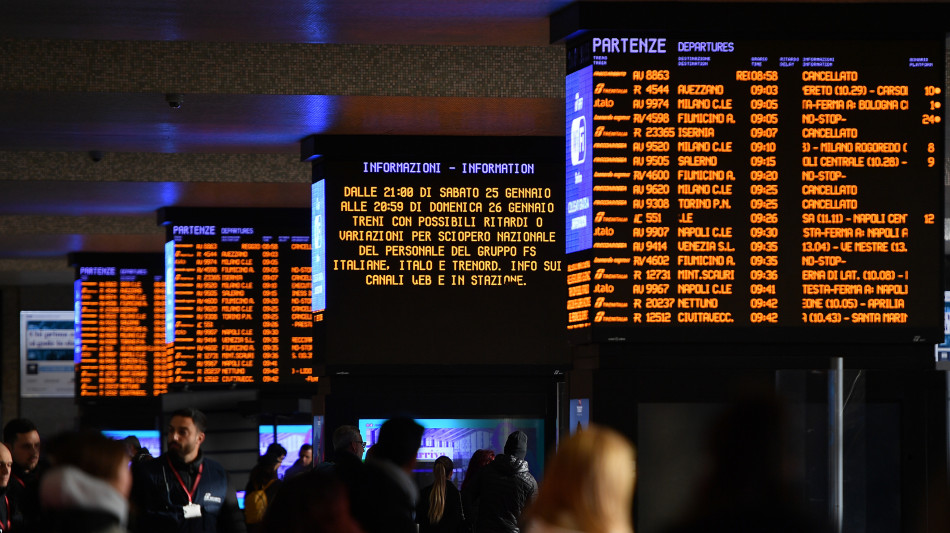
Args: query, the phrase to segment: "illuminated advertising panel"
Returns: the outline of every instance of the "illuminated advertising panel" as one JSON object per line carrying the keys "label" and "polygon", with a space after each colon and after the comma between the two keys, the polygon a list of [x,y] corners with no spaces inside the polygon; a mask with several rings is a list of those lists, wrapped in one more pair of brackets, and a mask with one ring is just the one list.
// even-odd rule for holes
{"label": "illuminated advertising panel", "polygon": [[75,334],[74,330],[75,320],[74,311],[20,311],[20,397],[51,397],[70,398],[74,396],[74,348]]}
{"label": "illuminated advertising panel", "polygon": [[312,184],[312,204],[311,208],[312,224],[312,239],[311,243],[312,251],[311,261],[312,267],[312,303],[311,307],[313,312],[318,312],[326,309],[326,246],[326,231],[325,227],[326,213],[325,185],[322,180]]}
{"label": "illuminated advertising panel", "polygon": [[[544,423],[543,419],[523,418],[495,418],[463,419],[448,418],[444,419],[415,419],[424,429],[421,445],[417,453],[417,473],[431,472],[433,462],[440,456],[444,455],[452,459],[455,466],[456,475],[454,479],[461,485],[470,459],[475,451],[481,449],[492,450],[496,455],[503,453],[507,437],[515,431],[523,431],[527,436],[527,453],[525,459],[532,474],[540,481],[544,470],[545,447],[544,438]],[[378,441],[379,431],[386,419],[359,419],[358,425],[368,450]]]}
{"label": "illuminated advertising panel", "polygon": [[592,203],[593,184],[592,175],[592,136],[593,112],[592,65],[566,76],[566,85],[566,164],[566,252],[571,253],[591,249],[593,236]]}

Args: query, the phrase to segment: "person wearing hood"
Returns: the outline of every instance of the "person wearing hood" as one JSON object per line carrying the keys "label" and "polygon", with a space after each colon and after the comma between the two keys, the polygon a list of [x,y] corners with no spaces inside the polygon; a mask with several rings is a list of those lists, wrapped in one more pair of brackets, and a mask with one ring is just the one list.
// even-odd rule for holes
{"label": "person wearing hood", "polygon": [[472,490],[472,499],[478,503],[478,514],[476,522],[476,533],[520,533],[519,522],[522,512],[537,494],[538,486],[536,479],[529,473],[528,464],[525,460],[528,437],[523,431],[514,431],[507,439],[503,454],[496,456],[494,460],[481,470]]}
{"label": "person wearing hood", "polygon": [[125,446],[123,442],[110,439],[97,432],[87,432],[65,435],[59,439],[60,449],[54,452],[55,466],[46,472],[40,482],[39,493],[43,513],[40,519],[40,530],[49,533],[127,533],[126,522],[129,509],[128,498],[132,483]]}

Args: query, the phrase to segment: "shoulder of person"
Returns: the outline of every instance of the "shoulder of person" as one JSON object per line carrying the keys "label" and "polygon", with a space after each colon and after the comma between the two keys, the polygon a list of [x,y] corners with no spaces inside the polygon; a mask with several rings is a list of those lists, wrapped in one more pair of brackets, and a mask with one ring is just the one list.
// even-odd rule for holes
{"label": "shoulder of person", "polygon": [[206,456],[202,460],[204,467],[207,471],[214,471],[226,474],[226,471],[222,465],[218,462]]}

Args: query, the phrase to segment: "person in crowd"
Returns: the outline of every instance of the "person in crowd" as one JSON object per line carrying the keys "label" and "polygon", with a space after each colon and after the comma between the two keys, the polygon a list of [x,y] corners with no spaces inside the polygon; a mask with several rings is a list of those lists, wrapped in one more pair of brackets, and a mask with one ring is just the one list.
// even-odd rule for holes
{"label": "person in crowd", "polygon": [[[345,425],[337,427],[332,436],[333,453],[330,459],[320,464],[318,468],[322,470],[333,471],[339,467],[345,470],[349,468],[353,468],[356,464],[362,465],[362,459],[366,446],[358,427],[351,425]],[[341,474],[341,479],[346,483],[346,473]]]}
{"label": "person in crowd", "polygon": [[148,449],[142,446],[138,438],[133,435],[129,435],[123,440],[127,448],[127,452],[133,464],[134,463],[138,463],[149,460],[153,458]]}
{"label": "person in crowd", "polygon": [[312,470],[303,474],[286,479],[281,485],[264,518],[262,533],[365,533],[351,514],[347,489],[332,470]]}
{"label": "person in crowd", "polygon": [[3,435],[3,441],[11,453],[13,462],[9,492],[12,498],[17,500],[22,517],[21,530],[34,528],[40,516],[39,491],[39,480],[48,465],[40,456],[41,442],[40,436],[37,428],[33,422],[24,418],[18,418],[10,421],[4,426]]}
{"label": "person in crowd", "polygon": [[49,447],[55,465],[46,472],[40,482],[40,498],[43,511],[39,530],[45,533],[127,533],[126,524],[129,508],[128,500],[132,484],[126,445],[123,441],[110,439],[97,432],[70,433],[54,438]]}
{"label": "person in crowd", "polygon": [[22,517],[19,512],[19,506],[14,496],[9,492],[13,463],[12,456],[8,448],[4,444],[0,443],[0,493],[3,497],[3,501],[0,505],[0,530],[5,531],[9,531],[13,529],[22,521]]}
{"label": "person in crowd", "polygon": [[562,444],[547,467],[535,501],[525,512],[526,533],[633,533],[632,520],[632,506],[636,472],[634,447],[623,435],[611,429],[591,424],[588,428],[578,432]]}
{"label": "person in crowd", "polygon": [[507,438],[503,454],[498,456],[487,466],[480,470],[478,476],[473,480],[472,497],[479,507],[475,527],[476,533],[520,533],[519,520],[523,511],[536,495],[538,487],[536,479],[529,472],[528,464],[525,460],[528,438],[524,431],[515,431]]}
{"label": "person in crowd", "polygon": [[305,444],[300,447],[298,454],[298,458],[292,466],[288,468],[284,475],[284,479],[288,479],[295,476],[308,472],[313,468],[313,446],[310,444]]}
{"label": "person in crowd", "polygon": [[267,448],[264,455],[274,458],[277,458],[279,463],[282,463],[287,454],[287,450],[280,443],[276,442],[272,442]]}
{"label": "person in crowd", "polygon": [[248,481],[245,488],[245,519],[248,533],[256,533],[260,531],[262,521],[264,513],[269,505],[274,499],[280,484],[278,477],[278,469],[283,459],[286,455],[286,449],[278,443],[272,443],[250,472]]}
{"label": "person in crowd", "polygon": [[454,462],[447,456],[439,456],[433,466],[433,484],[424,488],[420,493],[416,508],[416,518],[420,533],[459,533],[464,517],[460,493],[451,480],[454,468]]}
{"label": "person in crowd", "polygon": [[780,531],[784,533],[824,533],[830,531],[830,526],[823,520],[817,520],[806,512],[801,496],[802,492],[792,473],[788,439],[787,411],[784,404],[771,391],[748,393],[724,411],[712,427],[707,444],[711,465],[682,521],[669,529],[669,533],[769,532]]}
{"label": "person in crowd", "polygon": [[417,529],[414,516],[418,491],[412,475],[424,428],[411,419],[398,417],[386,421],[380,428],[378,441],[373,447],[373,458],[366,461],[363,478],[351,490],[351,508],[353,515],[367,533],[416,533]]}
{"label": "person in crowd", "polygon": [[475,530],[475,526],[477,515],[477,502],[472,501],[472,493],[473,481],[477,476],[479,471],[494,460],[495,456],[494,451],[487,449],[480,449],[475,451],[471,457],[460,489],[462,499],[464,515],[463,531],[467,533],[473,533]]}
{"label": "person in crowd", "polygon": [[138,533],[173,533],[177,532],[200,533],[244,533],[246,529],[243,515],[238,507],[235,490],[231,487],[227,473],[219,463],[204,456],[201,450],[207,426],[206,416],[199,410],[192,408],[183,408],[172,413],[168,425],[167,446],[168,452],[151,461],[144,462],[136,469],[133,490],[133,501],[135,512],[134,530]]}

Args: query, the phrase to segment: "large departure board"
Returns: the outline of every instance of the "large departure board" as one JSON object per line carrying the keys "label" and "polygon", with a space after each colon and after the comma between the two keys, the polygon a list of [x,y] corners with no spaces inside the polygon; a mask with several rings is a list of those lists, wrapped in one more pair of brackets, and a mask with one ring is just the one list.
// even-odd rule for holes
{"label": "large departure board", "polygon": [[308,209],[205,209],[165,208],[159,212],[160,221],[168,227],[165,255],[166,295],[166,337],[173,364],[172,383],[216,383],[252,386],[287,385],[305,386],[318,380],[313,349],[314,314],[310,310],[311,285],[309,214]]}
{"label": "large departure board", "polygon": [[931,343],[940,334],[943,239],[945,54],[943,38],[886,40],[744,36],[705,32],[592,32],[569,44],[569,68],[566,85],[566,142],[567,328],[605,333],[607,338],[648,340],[889,341]]}
{"label": "large departure board", "polygon": [[[322,294],[326,320],[328,365],[371,364],[535,364],[564,362],[567,354],[563,322],[563,193],[559,138],[530,139],[450,138],[351,143],[364,148],[360,154],[339,154],[328,148],[314,164],[313,211],[314,241],[323,252],[314,254],[314,294]],[[402,142],[406,150],[387,150],[386,146]]]}
{"label": "large departure board", "polygon": [[76,323],[75,359],[77,374],[76,385],[78,398],[137,397],[157,396],[166,392],[171,371],[166,355],[164,335],[164,291],[163,262],[161,254],[129,254],[77,253],[70,256],[70,262],[76,269],[74,292]]}

